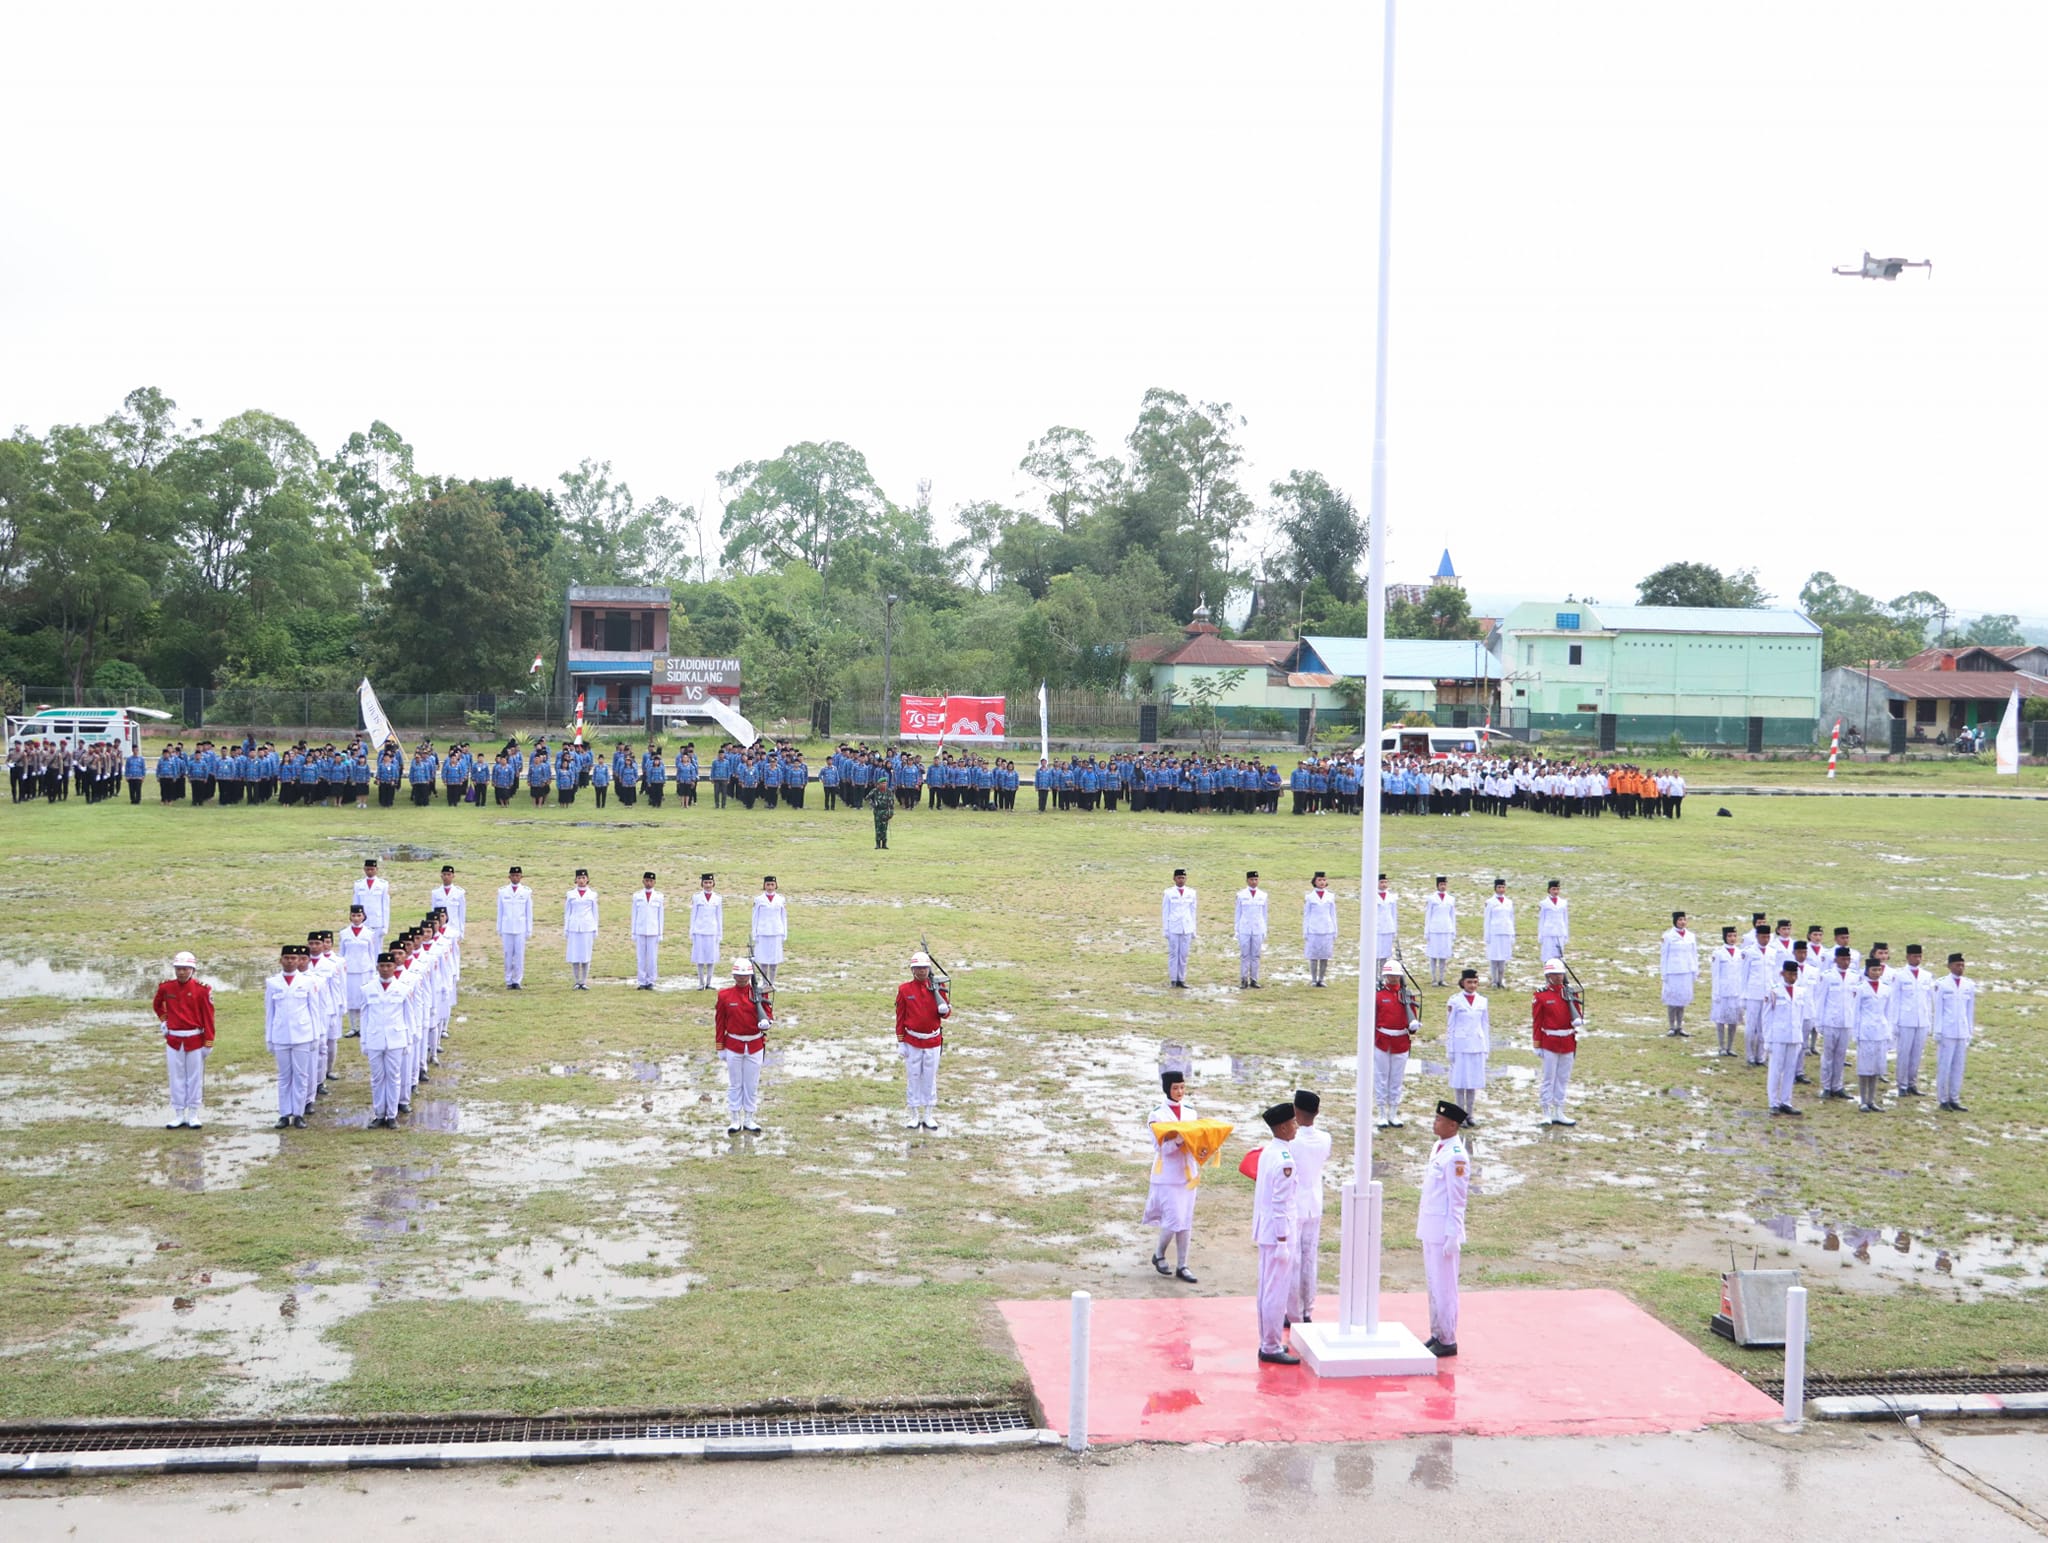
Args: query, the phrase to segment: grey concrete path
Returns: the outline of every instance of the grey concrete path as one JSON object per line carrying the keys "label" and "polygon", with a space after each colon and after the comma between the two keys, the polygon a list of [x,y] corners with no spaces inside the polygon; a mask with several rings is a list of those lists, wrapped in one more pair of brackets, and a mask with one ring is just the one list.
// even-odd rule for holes
{"label": "grey concrete path", "polygon": [[1233,1540],[1265,1537],[1533,1540],[1629,1539],[1631,1543],[1728,1538],[2022,1540],[2048,1535],[2048,1431],[1972,1426],[1925,1427],[1919,1441],[1899,1427],[1811,1427],[1795,1437],[1756,1427],[1647,1438],[1420,1439],[1351,1446],[1140,1447],[1100,1451],[1078,1461],[1059,1451],[978,1456],[363,1474],[316,1477],[198,1477],[83,1486],[0,1483],[0,1535],[13,1543],[63,1539],[198,1543],[483,1537],[494,1543],[567,1543],[582,1539],[720,1537],[851,1540],[999,1539]]}
{"label": "grey concrete path", "polygon": [[1749,784],[1688,787],[1687,800],[1721,796],[1748,797],[1753,796],[1819,798],[1913,798],[2048,802],[2048,791],[2021,788],[1990,790],[1923,788],[1867,788],[1863,787]]}

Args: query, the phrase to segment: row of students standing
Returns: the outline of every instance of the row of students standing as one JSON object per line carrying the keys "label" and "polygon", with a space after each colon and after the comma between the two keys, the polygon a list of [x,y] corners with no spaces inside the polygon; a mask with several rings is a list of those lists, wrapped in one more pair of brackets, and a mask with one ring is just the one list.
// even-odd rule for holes
{"label": "row of students standing", "polygon": [[[562,932],[572,989],[589,990],[591,965],[602,922],[602,900],[588,870],[578,867],[562,900]],[[524,988],[527,943],[535,932],[535,889],[525,881],[522,864],[509,866],[506,883],[497,890],[497,926],[503,958],[503,985],[512,991]],[[628,904],[629,932],[635,950],[635,988],[653,991],[660,979],[660,948],[667,930],[667,897],[657,886],[657,873],[647,870]],[[712,973],[723,952],[725,932],[725,902],[712,873],[705,872],[689,904],[688,934],[697,990],[713,989]],[[753,901],[750,919],[750,956],[771,984],[784,958],[789,929],[788,903],[774,875],[767,875]]]}
{"label": "row of students standing", "polygon": [[[1798,1117],[1795,1088],[1811,1084],[1803,1062],[1817,1058],[1821,1101],[1851,1099],[1847,1083],[1852,1056],[1858,1085],[1853,1096],[1862,1113],[1882,1112],[1881,1086],[1889,1071],[1899,1099],[1922,1097],[1929,1041],[1935,1049],[1937,1106],[1946,1112],[1966,1113],[1961,1097],[1969,1046],[1975,1036],[1977,986],[1960,951],[1949,952],[1944,970],[1933,969],[1923,944],[1908,945],[1901,963],[1893,963],[1889,944],[1875,941],[1867,958],[1853,945],[1849,926],[1835,927],[1831,946],[1818,924],[1796,938],[1789,920],[1780,918],[1775,927],[1759,912],[1745,935],[1735,924],[1724,925],[1720,942],[1707,953],[1711,1021],[1716,1031],[1716,1054],[1733,1058],[1740,1050],[1747,1065],[1767,1069],[1767,1103],[1775,1116]],[[1682,1019],[1700,973],[1700,941],[1677,911],[1659,945],[1670,1036],[1689,1037]]]}

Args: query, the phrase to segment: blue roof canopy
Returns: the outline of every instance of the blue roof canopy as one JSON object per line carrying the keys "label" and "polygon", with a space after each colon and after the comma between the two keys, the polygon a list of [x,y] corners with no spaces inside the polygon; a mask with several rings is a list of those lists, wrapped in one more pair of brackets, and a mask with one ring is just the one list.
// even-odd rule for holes
{"label": "blue roof canopy", "polygon": [[[1448,641],[1424,639],[1386,639],[1383,671],[1387,678],[1446,680],[1501,679],[1501,663],[1483,645],[1470,641]],[[1307,673],[1325,673],[1363,678],[1366,674],[1367,639],[1306,635],[1301,639],[1307,655],[1297,668]]]}

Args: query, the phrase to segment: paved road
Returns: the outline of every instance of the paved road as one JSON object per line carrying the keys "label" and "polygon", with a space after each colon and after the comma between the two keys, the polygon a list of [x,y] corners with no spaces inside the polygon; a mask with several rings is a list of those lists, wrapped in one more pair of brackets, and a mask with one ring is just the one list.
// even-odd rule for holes
{"label": "paved road", "polygon": [[1057,1451],[976,1456],[384,1473],[311,1477],[199,1476],[87,1487],[0,1484],[0,1536],[14,1543],[61,1539],[201,1543],[484,1537],[495,1543],[708,1536],[803,1540],[1048,1539],[1248,1539],[1271,1535],[1341,1538],[1526,1540],[1628,1538],[1633,1543],[1742,1537],[2033,1540],[2048,1532],[2048,1428],[1926,1427],[1923,1446],[1897,1426],[1812,1426],[1796,1437],[1757,1427],[1648,1438],[1431,1438],[1349,1446],[1136,1447],[1099,1451],[1078,1462]]}

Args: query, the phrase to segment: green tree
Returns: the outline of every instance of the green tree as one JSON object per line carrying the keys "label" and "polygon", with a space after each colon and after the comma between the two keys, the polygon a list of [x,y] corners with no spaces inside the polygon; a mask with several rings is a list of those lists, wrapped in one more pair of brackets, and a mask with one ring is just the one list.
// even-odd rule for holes
{"label": "green tree", "polygon": [[1471,615],[1468,596],[1462,588],[1454,585],[1434,585],[1426,589],[1420,602],[1394,601],[1388,605],[1387,632],[1388,637],[1450,640],[1467,640],[1483,638],[1483,630]]}
{"label": "green tree", "polygon": [[743,462],[718,476],[727,500],[720,526],[724,562],[748,573],[796,562],[829,577],[838,544],[878,536],[891,507],[859,451],[841,441],[793,444],[772,460]]}
{"label": "green tree", "polygon": [[1886,604],[1841,583],[1826,571],[1812,573],[1800,594],[1800,608],[1821,627],[1823,668],[1900,661],[1926,647],[1926,622],[1943,608],[1938,598],[1925,591],[1915,591]]}
{"label": "green tree", "polygon": [[1004,541],[1012,527],[1024,517],[991,500],[980,500],[959,507],[955,515],[964,533],[949,547],[949,553],[958,564],[963,579],[972,587],[983,587],[992,594],[1003,576],[999,558]]}
{"label": "green tree", "polygon": [[428,494],[427,481],[416,469],[414,448],[390,425],[375,419],[367,431],[354,431],[332,457],[321,463],[342,520],[359,538],[367,551],[377,552],[388,542],[397,510]]}
{"label": "green tree", "polygon": [[1064,533],[1073,530],[1083,516],[1095,509],[1120,486],[1124,473],[1123,463],[1114,458],[1097,456],[1092,438],[1082,430],[1055,425],[1028,446],[1018,468],[1044,487],[1047,511],[1055,527]]}
{"label": "green tree", "polygon": [[2015,614],[1986,614],[1978,616],[1961,635],[1961,642],[1973,645],[1990,647],[2023,645],[2026,641]]}
{"label": "green tree", "polygon": [[1227,570],[1231,543],[1253,513],[1252,502],[1236,480],[1244,456],[1235,436],[1247,421],[1228,403],[1192,403],[1182,394],[1152,387],[1144,395],[1137,424],[1128,439],[1134,475],[1146,490],[1166,500],[1175,514],[1175,526],[1219,548]]}
{"label": "green tree", "polygon": [[576,470],[561,474],[561,531],[571,582],[595,585],[660,583],[688,568],[683,529],[696,518],[693,510],[660,496],[644,507],[638,506],[628,484],[612,481],[612,464],[584,459]]}
{"label": "green tree", "polygon": [[1365,589],[1358,569],[1366,554],[1368,531],[1353,502],[1317,471],[1291,470],[1286,478],[1271,483],[1273,521],[1285,545],[1280,560],[1282,575],[1301,595],[1310,583],[1319,581],[1330,599],[1345,604],[1359,599]]}
{"label": "green tree", "polygon": [[549,619],[557,614],[542,591],[540,573],[507,532],[505,517],[473,485],[459,484],[399,510],[393,538],[379,556],[390,582],[373,633],[373,656],[380,681],[399,691],[504,691],[525,681],[534,648],[550,631]]}
{"label": "green tree", "polygon": [[1763,606],[1772,597],[1762,589],[1756,568],[1750,567],[1726,573],[1712,564],[1693,562],[1672,562],[1645,577],[1638,585],[1637,603],[1644,605],[1714,608],[1755,608]]}

